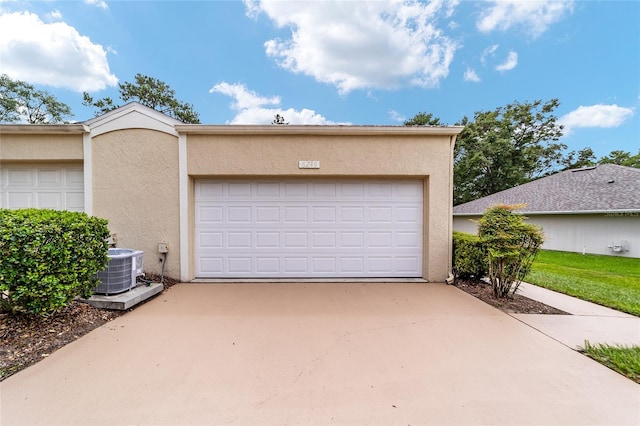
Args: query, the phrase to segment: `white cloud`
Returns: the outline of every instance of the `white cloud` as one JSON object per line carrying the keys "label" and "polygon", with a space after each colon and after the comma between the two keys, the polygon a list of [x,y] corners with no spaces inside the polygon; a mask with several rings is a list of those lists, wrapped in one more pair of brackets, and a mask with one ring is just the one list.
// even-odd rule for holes
{"label": "white cloud", "polygon": [[280,98],[276,96],[269,98],[263,97],[254,92],[249,90],[243,84],[231,84],[223,82],[212,87],[209,91],[209,93],[220,93],[225,95],[234,99],[234,101],[231,105],[232,109],[236,110],[253,109],[261,107],[265,105],[279,105],[281,102]]}
{"label": "white cloud", "polygon": [[517,52],[513,51],[510,51],[506,60],[495,68],[498,71],[502,72],[511,70],[517,66],[518,62],[518,56]]}
{"label": "white cloud", "polygon": [[117,84],[117,77],[110,72],[105,49],[101,45],[93,43],[88,37],[79,34],[76,29],[63,22],[46,24],[37,15],[27,12],[20,13],[7,13],[0,16],[0,72],[5,73],[14,78],[34,84],[41,84],[56,87],[64,87],[76,91],[97,91]]}
{"label": "white cloud", "polygon": [[590,106],[580,106],[575,110],[559,118],[558,123],[564,126],[564,131],[565,135],[569,134],[576,128],[612,128],[620,126],[625,121],[634,115],[634,108],[621,107],[614,104],[610,105],[597,104]]}
{"label": "white cloud", "polygon": [[57,21],[62,19],[62,13],[58,10],[54,10],[47,14],[47,18],[51,21]]}
{"label": "white cloud", "polygon": [[105,10],[109,8],[108,7],[107,3],[103,0],[84,0],[84,3],[88,5],[93,5]]}
{"label": "white cloud", "polygon": [[434,1],[427,4],[413,0],[338,2],[333,1],[287,2],[268,0],[245,0],[247,15],[255,17],[262,12],[279,27],[292,30],[290,39],[270,39],[264,44],[267,55],[275,59],[279,66],[292,72],[310,76],[321,82],[335,85],[342,95],[358,89],[391,89],[403,86],[436,87],[442,79],[447,77],[458,43],[442,33],[438,26],[438,20],[450,17],[457,3],[446,0]]}
{"label": "white cloud", "polygon": [[219,93],[232,98],[233,100],[230,107],[237,112],[236,116],[227,124],[271,124],[276,114],[279,114],[285,118],[286,122],[290,124],[317,125],[337,124],[309,109],[296,110],[291,108],[285,110],[280,107],[281,101],[280,97],[276,96],[270,97],[264,97],[248,89],[242,84],[231,84],[223,82],[212,87],[208,93]]}
{"label": "white cloud", "polygon": [[395,110],[391,110],[390,109],[389,114],[392,120],[399,122],[403,122],[406,121],[406,118]]}
{"label": "white cloud", "polygon": [[499,46],[498,44],[494,44],[484,49],[482,53],[480,58],[482,65],[485,65],[488,57],[494,57],[497,50]]}
{"label": "white cloud", "polygon": [[465,72],[464,75],[464,81],[476,82],[476,83],[481,81],[480,77],[479,77],[474,69],[468,67]]}
{"label": "white cloud", "polygon": [[553,24],[559,21],[567,14],[573,12],[574,0],[490,0],[488,9],[483,12],[476,24],[478,29],[482,32],[490,32],[496,30],[505,31],[513,27],[519,27],[536,38],[543,33]]}

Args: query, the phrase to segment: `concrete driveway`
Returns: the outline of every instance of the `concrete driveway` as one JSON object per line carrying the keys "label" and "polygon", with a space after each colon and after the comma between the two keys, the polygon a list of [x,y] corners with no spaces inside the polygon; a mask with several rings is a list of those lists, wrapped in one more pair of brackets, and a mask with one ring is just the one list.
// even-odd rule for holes
{"label": "concrete driveway", "polygon": [[574,424],[640,425],[640,386],[511,317],[450,286],[438,284],[340,284],[182,284],[173,287],[155,299],[60,350],[31,367],[0,383],[0,424],[119,425],[147,424],[160,425],[313,425],[526,424],[535,425]]}

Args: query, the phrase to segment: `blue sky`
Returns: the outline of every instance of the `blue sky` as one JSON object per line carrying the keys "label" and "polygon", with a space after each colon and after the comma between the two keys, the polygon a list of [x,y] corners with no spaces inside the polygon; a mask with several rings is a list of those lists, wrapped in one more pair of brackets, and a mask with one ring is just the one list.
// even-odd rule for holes
{"label": "blue sky", "polygon": [[292,124],[399,125],[419,112],[430,112],[449,125],[477,111],[494,109],[514,101],[559,98],[561,105],[555,112],[566,128],[562,141],[575,151],[590,146],[599,157],[617,148],[637,154],[640,147],[640,2],[636,1],[372,1],[159,1],[0,1],[0,72],[48,91],[72,107],[77,122],[92,118],[95,110],[81,105],[83,90],[98,98],[110,96],[117,100],[117,82],[133,81],[137,72],[163,80],[175,90],[178,99],[193,104],[204,124],[269,124],[277,112]]}

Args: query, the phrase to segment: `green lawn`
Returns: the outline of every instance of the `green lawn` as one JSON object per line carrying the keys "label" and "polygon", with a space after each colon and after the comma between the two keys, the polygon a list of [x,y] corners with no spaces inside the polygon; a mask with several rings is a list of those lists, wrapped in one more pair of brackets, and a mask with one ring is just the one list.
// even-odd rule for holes
{"label": "green lawn", "polygon": [[599,344],[593,345],[586,341],[582,351],[590,357],[636,382],[640,384],[640,346],[615,346]]}
{"label": "green lawn", "polygon": [[541,251],[524,281],[534,284],[635,315],[640,316],[640,259],[611,256],[595,255],[553,251]]}

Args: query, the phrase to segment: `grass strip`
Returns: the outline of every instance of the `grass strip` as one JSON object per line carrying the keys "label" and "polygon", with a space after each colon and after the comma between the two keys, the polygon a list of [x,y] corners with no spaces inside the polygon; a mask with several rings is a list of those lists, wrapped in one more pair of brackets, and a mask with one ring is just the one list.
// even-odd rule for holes
{"label": "grass strip", "polygon": [[585,341],[585,344],[581,351],[593,359],[634,381],[640,384],[640,346],[626,346],[620,345],[614,346],[603,344],[598,344],[592,345],[589,341]]}

